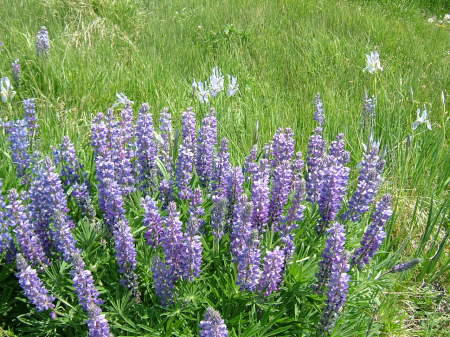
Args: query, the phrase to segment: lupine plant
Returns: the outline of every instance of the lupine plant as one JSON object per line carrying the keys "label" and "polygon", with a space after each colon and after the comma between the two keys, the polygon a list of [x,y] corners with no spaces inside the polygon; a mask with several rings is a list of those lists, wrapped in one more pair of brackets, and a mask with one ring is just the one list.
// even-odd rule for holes
{"label": "lupine plant", "polygon": [[[315,302],[311,313],[316,319],[316,325],[306,329],[324,335],[332,334],[345,310],[345,305],[352,291],[353,280],[370,265],[383,245],[392,211],[392,196],[378,196],[385,162],[378,142],[373,140],[364,147],[363,157],[358,166],[355,189],[350,182],[350,153],[346,150],[345,135],[339,134],[328,144],[324,134],[326,128],[324,106],[320,95],[316,95],[314,119],[318,124],[309,141],[306,158],[296,150],[295,135],[291,128],[279,128],[270,142],[260,149],[254,146],[242,167],[231,165],[228,139],[219,139],[217,115],[213,108],[199,123],[193,109],[189,108],[182,114],[180,134],[174,137],[171,115],[165,110],[160,114],[159,129],[147,103],[142,104],[135,119],[132,101],[122,94],[106,113],[98,113],[92,121],[91,138],[95,179],[91,180],[70,139],[64,136],[61,144],[53,148],[53,157],[44,157],[35,150],[39,139],[35,100],[24,100],[25,119],[4,123],[18,177],[28,177],[21,193],[12,188],[6,198],[0,198],[1,254],[16,257],[5,261],[16,266],[20,283],[25,296],[37,311],[48,311],[53,319],[51,323],[60,334],[81,332],[80,325],[65,327],[71,309],[79,305],[85,321],[89,336],[111,336],[111,332],[122,331],[121,316],[129,324],[120,303],[111,298],[112,291],[128,294],[129,305],[142,313],[155,305],[163,312],[196,301],[198,286],[208,290],[216,308],[223,310],[224,320],[220,312],[211,308],[211,301],[205,298],[197,313],[205,317],[193,327],[200,336],[221,336],[236,335],[236,322],[230,322],[231,330],[226,325],[230,312],[213,293],[223,287],[215,280],[224,275],[230,280],[227,291],[245,297],[254,308],[256,317],[264,317],[259,308],[285,297],[287,307],[292,304],[287,297],[297,282],[292,271],[303,264],[296,259],[300,251],[310,251],[308,266],[316,275],[304,281],[309,295]],[[50,282],[49,273],[59,266],[70,271],[58,277],[69,280],[63,290]],[[215,70],[210,80],[210,90],[217,94],[224,85],[219,71]],[[414,260],[387,270],[384,275],[405,270],[418,263]],[[313,237],[316,244],[306,248],[302,235]],[[151,320],[126,329],[139,332],[139,326],[152,326]],[[96,249],[89,248],[89,242],[100,241]],[[111,307],[117,308],[118,316],[111,312]],[[95,255],[100,256],[102,262],[97,263]],[[288,332],[292,335],[299,333],[295,329]],[[187,288],[194,292],[186,297]],[[356,225],[362,229],[352,233]]]}

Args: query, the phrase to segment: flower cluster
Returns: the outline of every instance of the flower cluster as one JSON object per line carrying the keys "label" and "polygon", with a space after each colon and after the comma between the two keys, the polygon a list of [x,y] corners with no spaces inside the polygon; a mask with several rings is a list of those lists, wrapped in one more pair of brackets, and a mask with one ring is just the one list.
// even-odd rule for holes
{"label": "flower cluster", "polygon": [[43,25],[38,32],[36,36],[36,54],[39,56],[47,56],[49,52],[50,48],[50,43],[49,34],[47,28]]}
{"label": "flower cluster", "polygon": [[31,162],[30,153],[30,146],[29,131],[28,124],[26,120],[17,120],[4,123],[4,126],[8,135],[8,139],[11,151],[12,156],[12,160],[16,167],[16,172],[19,178],[25,178],[27,171],[30,166]]}
{"label": "flower cluster", "polygon": [[[215,98],[218,94],[224,90],[224,81],[225,79],[218,67],[214,67],[208,81],[203,82],[194,80],[192,84],[192,88],[196,96],[201,103],[208,103],[211,98]],[[237,82],[237,77],[228,74],[228,86],[227,93],[228,97],[234,96],[239,90],[239,86]]]}
{"label": "flower cluster", "polygon": [[20,85],[21,75],[21,65],[18,58],[11,64],[11,68],[13,76],[13,80],[16,87],[17,87]]}
{"label": "flower cluster", "polygon": [[200,337],[228,337],[228,331],[226,326],[219,312],[210,307],[206,311],[203,319],[200,323]]}

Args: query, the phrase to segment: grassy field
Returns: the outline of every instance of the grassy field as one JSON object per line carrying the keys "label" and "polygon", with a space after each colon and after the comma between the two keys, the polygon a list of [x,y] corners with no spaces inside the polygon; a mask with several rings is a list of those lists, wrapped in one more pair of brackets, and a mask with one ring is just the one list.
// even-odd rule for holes
{"label": "grassy field", "polygon": [[[233,0],[229,1],[71,0],[3,0],[0,9],[1,40],[4,44],[0,51],[0,76],[11,76],[10,63],[18,58],[22,65],[23,78],[12,105],[0,105],[0,119],[6,120],[21,113],[21,99],[37,97],[40,124],[41,150],[45,153],[65,135],[70,136],[88,170],[93,171],[92,153],[89,147],[90,123],[94,113],[106,110],[115,100],[116,93],[123,92],[136,103],[149,102],[156,117],[164,107],[169,107],[178,124],[181,112],[191,105],[201,118],[210,109],[193,96],[191,87],[192,79],[205,80],[216,65],[225,73],[237,76],[241,91],[234,97],[221,96],[211,103],[217,110],[220,136],[229,138],[233,162],[241,163],[254,143],[261,145],[270,140],[278,127],[292,127],[301,151],[306,152],[307,142],[313,128],[314,95],[319,92],[324,100],[326,115],[325,136],[330,139],[340,132],[345,133],[354,167],[361,156],[368,131],[361,127],[362,101],[366,92],[377,97],[375,133],[386,153],[387,165],[383,190],[394,194],[395,212],[381,258],[389,257],[387,264],[415,257],[424,258],[424,263],[416,270],[388,279],[375,300],[363,309],[372,319],[371,326],[359,322],[361,316],[345,318],[352,322],[347,328],[342,323],[337,336],[375,336],[428,337],[449,336],[450,316],[450,250],[444,244],[450,230],[450,172],[448,90],[450,86],[450,24],[428,23],[427,19],[434,15],[441,17],[450,11],[447,1],[338,1],[334,0],[270,1]],[[18,185],[3,135],[0,139],[0,175],[8,188]],[[34,44],[36,31],[43,25],[48,27],[52,43],[49,57],[46,61],[36,58]],[[375,74],[364,72],[365,54],[378,50],[384,70]],[[422,125],[413,132],[411,126],[416,119],[416,109],[426,106],[433,130]],[[0,329],[14,329],[19,323],[7,321],[0,313]]]}

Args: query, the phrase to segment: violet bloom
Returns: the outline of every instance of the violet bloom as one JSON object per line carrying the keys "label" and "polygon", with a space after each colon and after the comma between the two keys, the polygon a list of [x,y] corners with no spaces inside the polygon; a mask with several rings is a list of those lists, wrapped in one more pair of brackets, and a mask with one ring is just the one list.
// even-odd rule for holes
{"label": "violet bloom", "polygon": [[38,127],[37,122],[36,105],[34,97],[29,99],[25,99],[23,102],[24,112],[25,121],[27,122],[27,126],[31,135],[35,134]]}
{"label": "violet bloom", "polygon": [[223,194],[219,194],[217,195],[213,195],[212,199],[213,205],[211,216],[211,225],[213,229],[213,235],[219,242],[224,233],[224,228],[226,219],[227,205],[227,197]]}
{"label": "violet bloom", "polygon": [[251,221],[252,208],[252,204],[247,202],[244,196],[242,199],[242,203],[237,203],[235,211],[240,213],[233,224],[233,228],[231,240],[231,247],[233,256],[233,260],[237,262],[237,284],[244,290],[255,291],[261,277],[260,262],[259,236],[257,231]]}
{"label": "violet bloom", "polygon": [[197,140],[196,163],[196,171],[203,186],[209,186],[213,178],[216,158],[217,132],[217,121],[215,115],[215,110],[212,108],[210,114],[203,119],[201,128],[200,129]]}
{"label": "violet bloom", "polygon": [[60,177],[65,190],[67,191],[71,188],[71,196],[73,197],[83,213],[92,217],[95,213],[89,193],[88,179],[87,174],[83,171],[83,167],[78,158],[75,151],[75,148],[69,137],[64,136],[62,142],[58,148],[54,148],[53,152],[55,165],[61,167],[61,175]]}
{"label": "violet bloom", "polygon": [[39,277],[35,269],[32,268],[27,262],[23,256],[19,253],[16,258],[16,263],[18,271],[16,275],[19,279],[19,283],[28,299],[36,308],[39,312],[47,310],[53,310],[55,307],[53,303],[55,299],[53,296],[49,295],[49,291],[45,287],[43,283]]}
{"label": "violet bloom", "polygon": [[267,224],[269,220],[269,207],[270,203],[269,194],[270,193],[269,186],[269,177],[268,172],[266,169],[268,163],[268,159],[262,159],[260,162],[259,172],[254,176],[254,180],[252,186],[252,195],[253,207],[252,222],[258,230],[263,230]]}
{"label": "violet bloom", "polygon": [[47,28],[43,25],[38,32],[36,36],[36,54],[39,56],[47,56],[49,52],[50,48],[50,44],[49,35]]}
{"label": "violet bloom", "polygon": [[270,295],[273,292],[278,290],[281,283],[283,279],[283,275],[285,263],[285,256],[284,251],[278,246],[273,250],[267,252],[264,261],[262,274],[258,286],[258,290],[266,296]]}
{"label": "violet bloom", "polygon": [[13,76],[13,80],[16,87],[19,87],[21,78],[21,65],[18,58],[11,64],[11,67]]}
{"label": "violet bloom", "polygon": [[323,102],[319,93],[317,93],[317,94],[315,97],[315,103],[316,109],[314,113],[314,120],[318,122],[320,128],[323,128],[325,123],[325,118]]}
{"label": "violet bloom", "polygon": [[186,251],[186,257],[187,259],[186,264],[186,268],[184,277],[191,281],[200,276],[202,260],[202,256],[203,248],[201,242],[201,235],[186,235],[185,241]]}
{"label": "violet bloom", "polygon": [[344,218],[357,222],[361,220],[362,215],[368,211],[375,197],[383,178],[381,175],[385,164],[384,160],[379,157],[379,144],[374,142],[367,147],[365,146],[365,152],[362,160],[360,164],[360,170],[357,187],[349,202],[349,210],[345,213]]}
{"label": "violet bloom", "polygon": [[123,277],[122,281],[132,292],[136,299],[140,297],[138,289],[137,276],[135,271],[137,264],[137,259],[136,261],[137,253],[135,247],[135,241],[127,220],[121,220],[114,225],[113,233],[116,253],[116,259],[119,266],[119,273],[121,273]]}
{"label": "violet bloom", "polygon": [[321,188],[318,202],[319,206],[319,212],[321,216],[321,221],[317,229],[320,234],[327,228],[329,224],[335,220],[342,206],[343,199],[346,193],[349,176],[349,168],[342,165],[342,157],[337,158],[332,155],[328,155],[326,159],[323,167],[321,170],[322,177]]}
{"label": "violet bloom", "polygon": [[12,189],[9,194],[9,200],[10,202],[6,209],[7,213],[6,213],[10,226],[15,226],[15,232],[18,245],[18,248],[29,262],[34,266],[40,266],[47,265],[51,262],[47,258],[43,244],[40,237],[36,232],[34,227],[30,220],[30,215],[26,207],[23,203],[15,189]]}
{"label": "violet bloom", "polygon": [[322,316],[321,323],[322,329],[327,332],[331,332],[336,322],[336,321],[346,302],[349,289],[350,276],[348,273],[349,269],[348,258],[345,253],[340,259],[336,259],[331,267],[330,278],[328,288],[326,306]]}
{"label": "violet bloom", "polygon": [[374,125],[376,117],[376,113],[375,111],[376,105],[376,97],[374,96],[370,96],[369,97],[367,93],[365,93],[362,117],[363,128],[366,129],[372,129]]}
{"label": "violet bloom", "polygon": [[97,313],[93,310],[91,310],[92,314],[89,315],[89,318],[87,322],[89,332],[88,337],[111,337],[109,325],[104,314],[100,313]]}
{"label": "violet bloom", "polygon": [[119,127],[117,130],[117,147],[115,147],[116,152],[114,158],[116,162],[118,176],[117,179],[118,183],[122,186],[124,193],[129,193],[135,190],[134,186],[136,181],[135,176],[135,171],[134,162],[136,154],[135,144],[136,130],[134,123],[133,109],[131,105],[127,104],[121,112],[121,118],[119,121]]}
{"label": "violet bloom", "polygon": [[227,190],[228,208],[227,217],[232,218],[232,223],[236,223],[238,220],[236,218],[240,216],[239,203],[242,208],[244,201],[244,176],[240,167],[236,167],[231,169],[230,173],[227,179]]}
{"label": "violet bloom", "polygon": [[0,178],[0,255],[8,251],[13,243],[12,238],[10,232],[10,224],[7,219],[6,204],[2,192],[3,182]]}
{"label": "violet bloom", "polygon": [[189,213],[190,215],[186,231],[191,236],[198,234],[199,230],[203,227],[203,222],[202,218],[204,215],[204,209],[202,205],[203,201],[202,196],[202,191],[200,188],[196,188],[192,193],[190,201],[190,206]]}
{"label": "violet bloom", "polygon": [[326,144],[322,136],[322,128],[316,128],[313,135],[310,138],[308,146],[307,164],[308,168],[307,182],[306,186],[307,188],[308,200],[311,202],[317,202],[319,198],[320,192],[322,188],[322,178],[321,171],[324,164],[324,160],[326,156]]}
{"label": "violet bloom", "polygon": [[26,173],[31,165],[31,160],[29,152],[30,150],[30,145],[28,123],[24,120],[18,120],[5,123],[4,124],[5,129],[8,136],[8,140],[10,145],[12,160],[16,167],[17,176],[21,178],[26,178]]}
{"label": "violet bloom", "polygon": [[329,151],[329,155],[334,157],[334,159],[340,163],[342,165],[343,165],[347,164],[350,160],[350,154],[349,152],[345,150],[345,145],[344,136],[342,133],[337,135],[335,140],[331,142]]}
{"label": "violet bloom", "polygon": [[154,134],[153,120],[152,115],[149,111],[149,107],[147,103],[143,103],[140,109],[137,124],[137,148],[136,153],[138,165],[138,171],[139,180],[144,187],[153,186],[156,170],[156,161],[158,153],[158,149]]}
{"label": "violet bloom", "polygon": [[168,214],[165,220],[165,230],[162,238],[161,239],[161,245],[163,249],[165,257],[165,262],[173,268],[175,279],[178,279],[182,277],[187,277],[189,274],[189,266],[187,266],[187,261],[188,257],[186,253],[187,247],[186,237],[182,230],[182,223],[179,219],[180,215],[174,202],[170,202],[168,208]]}
{"label": "violet bloom", "polygon": [[212,183],[212,191],[214,192],[221,191],[227,195],[227,188],[228,177],[231,173],[232,168],[230,160],[230,155],[228,147],[228,140],[225,138],[223,138],[220,145],[219,152],[217,157],[217,161],[215,162],[214,173]]}
{"label": "violet bloom", "polygon": [[293,176],[291,160],[284,160],[276,166],[273,172],[273,177],[272,188],[270,196],[269,215],[270,221],[272,225],[278,223],[283,213],[284,209],[288,202],[288,198],[292,188]]}
{"label": "violet bloom", "polygon": [[152,266],[152,270],[154,286],[156,294],[160,300],[162,305],[165,306],[172,302],[173,294],[175,286],[176,278],[173,268],[166,263],[162,261],[158,256],[153,261]]}
{"label": "violet bloom", "polygon": [[388,273],[396,273],[405,271],[413,267],[422,262],[422,259],[418,258],[414,258],[416,259],[413,259],[404,263],[401,263],[394,266],[390,269]]}
{"label": "violet bloom", "polygon": [[325,247],[322,254],[322,259],[319,265],[319,271],[316,276],[317,276],[317,284],[315,288],[320,294],[323,289],[329,285],[330,280],[330,276],[334,267],[338,266],[345,258],[346,260],[345,243],[346,239],[345,234],[345,230],[342,224],[335,222],[330,226],[327,232],[328,236]]}
{"label": "violet bloom", "polygon": [[273,169],[282,162],[286,160],[291,160],[294,156],[295,148],[295,144],[294,135],[292,129],[287,128],[285,129],[278,129],[275,134],[273,138],[272,151],[272,155],[273,159],[271,164]]}
{"label": "violet bloom", "polygon": [[[49,229],[51,224],[55,219],[55,215],[60,213],[66,215],[69,210],[67,206],[67,201],[60,178],[51,160],[47,157],[41,162],[36,165],[34,178],[31,184],[29,195],[31,201],[30,205],[30,209],[36,230],[46,249],[50,248],[51,241]],[[52,235],[55,235],[56,228],[52,231]]]}
{"label": "violet bloom", "polygon": [[258,150],[257,145],[254,145],[251,150],[249,155],[246,157],[245,162],[243,166],[243,172],[246,176],[246,181],[247,181],[253,177],[258,171],[259,170],[259,166],[257,162],[257,154]]}
{"label": "violet bloom", "polygon": [[160,244],[162,234],[164,230],[162,220],[156,203],[150,196],[146,196],[141,202],[145,211],[143,224],[148,229],[145,235],[148,244],[154,248],[157,248]]}
{"label": "violet bloom", "polygon": [[351,259],[351,264],[356,265],[360,268],[364,267],[377,252],[383,241],[386,236],[384,229],[387,222],[393,214],[391,206],[392,198],[390,195],[386,195],[376,204],[376,209],[372,216],[372,221],[364,234],[359,247],[354,253]]}
{"label": "violet bloom", "polygon": [[182,143],[179,149],[179,153],[176,170],[176,180],[179,191],[179,195],[181,199],[190,199],[192,191],[189,185],[192,178],[195,158],[195,142],[196,136],[195,123],[195,115],[191,109],[189,109],[183,113],[182,124],[182,130],[183,138]]}
{"label": "violet bloom", "polygon": [[226,326],[219,312],[210,307],[206,311],[203,319],[200,323],[200,337],[228,337],[228,331]]}

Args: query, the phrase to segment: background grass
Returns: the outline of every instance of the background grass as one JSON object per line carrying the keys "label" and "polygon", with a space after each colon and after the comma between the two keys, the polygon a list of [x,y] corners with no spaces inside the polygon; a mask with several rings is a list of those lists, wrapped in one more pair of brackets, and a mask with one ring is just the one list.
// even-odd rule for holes
{"label": "background grass", "polygon": [[[426,259],[420,271],[402,276],[382,292],[372,314],[380,328],[379,335],[394,336],[443,336],[442,327],[450,324],[449,312],[448,247],[439,245],[448,233],[450,165],[447,103],[442,100],[450,86],[449,69],[449,25],[427,23],[428,17],[450,12],[447,1],[349,1],[317,0],[260,1],[238,0],[225,1],[75,0],[3,0],[0,9],[0,39],[5,45],[0,51],[0,75],[10,77],[10,62],[19,57],[23,68],[23,79],[12,107],[0,106],[2,120],[20,114],[22,98],[34,97],[38,99],[42,146],[44,153],[67,133],[74,141],[84,162],[91,162],[91,153],[88,149],[90,120],[94,112],[106,110],[114,100],[116,92],[123,92],[135,102],[149,101],[156,115],[165,105],[170,108],[176,120],[187,106],[193,106],[201,117],[209,109],[197,102],[191,91],[191,81],[207,79],[213,66],[219,66],[223,71],[237,76],[241,90],[238,97],[218,99],[212,103],[217,108],[221,136],[229,137],[234,163],[240,163],[254,143],[265,144],[278,127],[288,126],[294,129],[300,149],[304,151],[312,128],[313,97],[319,91],[324,99],[327,119],[325,132],[328,138],[344,131],[355,162],[361,156],[362,144],[367,138],[367,132],[361,128],[362,99],[365,92],[377,96],[376,138],[380,139],[388,160],[384,189],[394,194],[396,206],[395,220],[391,224],[386,251],[396,252],[395,258],[401,260],[408,256],[420,256]],[[49,28],[52,46],[49,58],[45,63],[35,57],[34,37],[41,24]],[[0,142],[1,155],[0,174],[8,188],[17,184],[3,137]],[[365,54],[373,50],[379,50],[384,71],[375,75],[364,73]],[[422,127],[414,132],[410,128],[416,117],[416,109],[428,107],[433,130],[429,131]],[[433,260],[439,251],[440,261]]]}

